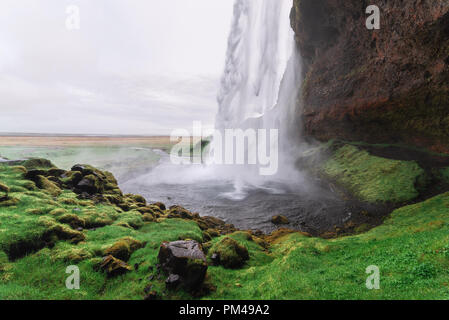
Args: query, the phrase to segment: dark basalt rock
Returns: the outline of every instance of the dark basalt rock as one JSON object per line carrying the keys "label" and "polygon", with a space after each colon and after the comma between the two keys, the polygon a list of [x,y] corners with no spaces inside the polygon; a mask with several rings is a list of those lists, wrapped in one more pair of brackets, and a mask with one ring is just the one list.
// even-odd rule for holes
{"label": "dark basalt rock", "polygon": [[165,282],[166,284],[167,289],[173,290],[177,288],[180,284],[181,280],[179,275],[175,274],[170,274],[166,280]]}
{"label": "dark basalt rock", "polygon": [[37,180],[37,177],[40,176],[47,176],[48,171],[37,169],[31,169],[30,171],[29,169],[25,175],[25,178],[33,181]]}
{"label": "dark basalt rock", "polygon": [[92,175],[87,175],[76,185],[76,189],[77,189],[81,192],[85,192],[92,195],[101,192],[101,185],[99,180],[96,176]]}
{"label": "dark basalt rock", "polygon": [[[200,288],[204,280],[207,270],[207,266],[206,257],[202,250],[201,245],[195,241],[192,240],[188,241],[163,242],[161,246],[158,257],[162,269],[166,274],[179,276],[179,283],[186,289],[190,291],[195,291]],[[172,282],[166,284],[171,287],[173,286]]]}

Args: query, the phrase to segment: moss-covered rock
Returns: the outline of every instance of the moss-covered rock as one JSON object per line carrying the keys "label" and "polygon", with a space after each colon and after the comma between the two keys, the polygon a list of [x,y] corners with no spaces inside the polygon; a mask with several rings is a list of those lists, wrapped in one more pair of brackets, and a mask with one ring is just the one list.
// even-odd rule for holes
{"label": "moss-covered rock", "polygon": [[4,198],[0,200],[0,207],[8,207],[15,206],[21,201],[17,198],[13,197],[4,197]]}
{"label": "moss-covered rock", "polygon": [[75,214],[66,213],[56,218],[57,221],[61,223],[70,225],[73,228],[84,228],[86,224],[85,220],[77,215]]}
{"label": "moss-covered rock", "polygon": [[146,245],[145,244],[137,240],[130,237],[126,237],[118,241],[113,245],[107,249],[105,251],[105,255],[111,255],[116,258],[124,261],[128,261],[133,252],[144,247]]}
{"label": "moss-covered rock", "polygon": [[227,268],[238,268],[244,265],[249,258],[249,253],[247,248],[235,240],[229,237],[225,237],[218,242],[212,246],[208,252],[208,256],[212,261],[216,265],[221,265]]}
{"label": "moss-covered rock", "polygon": [[174,218],[189,219],[193,219],[193,215],[191,212],[184,208],[176,205],[177,206],[174,206],[170,207],[168,214],[168,218]]}
{"label": "moss-covered rock", "polygon": [[5,184],[1,182],[0,183],[0,196],[2,193],[7,194],[10,192],[10,188]]}
{"label": "moss-covered rock", "polygon": [[104,257],[102,262],[100,266],[100,268],[106,272],[109,277],[111,277],[126,273],[127,272],[132,270],[132,267],[130,266],[125,262],[112,256],[113,255],[109,255],[105,257]]}
{"label": "moss-covered rock", "polygon": [[146,201],[144,197],[140,195],[128,194],[124,196],[129,199],[139,205],[146,206]]}
{"label": "moss-covered rock", "polygon": [[23,161],[21,164],[24,167],[28,170],[37,169],[47,169],[54,168],[55,166],[52,162],[46,159],[34,158],[36,159],[31,159]]}
{"label": "moss-covered rock", "polygon": [[53,182],[47,179],[46,177],[42,175],[38,175],[36,178],[36,184],[39,189],[42,189],[46,191],[51,195],[55,197],[59,196],[62,192],[62,190]]}

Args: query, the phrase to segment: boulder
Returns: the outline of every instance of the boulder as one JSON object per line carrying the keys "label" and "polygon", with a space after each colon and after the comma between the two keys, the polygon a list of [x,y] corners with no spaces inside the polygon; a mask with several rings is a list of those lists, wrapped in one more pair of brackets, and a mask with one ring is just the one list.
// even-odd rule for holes
{"label": "boulder", "polygon": [[209,252],[209,256],[214,265],[221,265],[227,268],[238,268],[244,265],[249,258],[249,254],[247,248],[240,244],[236,240],[226,237],[221,240],[212,246]]}
{"label": "boulder", "polygon": [[176,274],[170,274],[166,280],[165,283],[166,283],[166,287],[171,290],[176,289],[180,284],[180,280],[181,282],[180,276]]}
{"label": "boulder", "polygon": [[153,203],[153,205],[158,207],[161,209],[159,210],[165,211],[166,209],[166,207],[164,203],[160,202],[155,202],[157,203]]}
{"label": "boulder", "polygon": [[53,163],[50,161],[46,159],[34,158],[36,159],[30,159],[22,161],[21,165],[24,166],[27,170],[36,169],[43,169],[41,168],[48,169],[53,168],[55,167]]}
{"label": "boulder", "polygon": [[85,176],[84,176],[80,182],[76,185],[76,187],[79,191],[79,193],[84,193],[93,194],[100,193],[102,189],[101,182],[100,184],[99,178],[92,174],[89,175]]}
{"label": "boulder", "polygon": [[168,213],[168,218],[174,218],[189,219],[193,219],[193,215],[191,212],[184,208],[180,206],[171,206]]}
{"label": "boulder", "polygon": [[[186,290],[193,291],[200,289],[206,275],[207,267],[206,257],[199,243],[190,239],[189,241],[185,241],[165,242],[161,244],[158,259],[162,269],[165,273],[169,274],[169,278],[167,280],[167,287],[173,288],[175,283],[181,284]],[[174,275],[179,276],[179,282],[174,281]]]}
{"label": "boulder", "polygon": [[81,165],[79,164],[72,167],[71,171],[64,174],[65,181],[68,186],[73,187],[75,192],[79,194],[86,193],[92,196],[99,194],[108,194],[115,195],[119,194],[121,197],[121,192],[117,185],[117,181],[111,173],[106,171],[102,171],[94,167],[87,165]]}
{"label": "boulder", "polygon": [[290,223],[288,219],[284,216],[280,215],[276,215],[272,217],[271,222],[276,225],[285,225]]}

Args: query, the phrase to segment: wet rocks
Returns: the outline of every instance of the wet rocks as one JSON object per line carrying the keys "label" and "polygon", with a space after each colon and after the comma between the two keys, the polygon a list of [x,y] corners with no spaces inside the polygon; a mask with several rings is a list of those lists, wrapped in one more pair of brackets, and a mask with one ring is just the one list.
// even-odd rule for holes
{"label": "wet rocks", "polygon": [[209,256],[214,265],[221,265],[227,268],[238,268],[244,265],[249,258],[249,254],[247,248],[239,243],[235,240],[228,237],[226,237],[221,240],[212,246],[209,252]]}
{"label": "wet rocks", "polygon": [[193,291],[199,290],[203,282],[206,275],[207,269],[206,257],[202,250],[201,246],[198,242],[191,240],[185,241],[166,242],[162,243],[160,249],[158,257],[162,270],[169,275],[166,282],[167,288],[173,288],[182,285],[186,290]]}
{"label": "wet rocks", "polygon": [[168,289],[173,290],[177,288],[180,285],[181,281],[180,276],[176,274],[170,274],[166,280],[165,282],[166,286]]}
{"label": "wet rocks", "polygon": [[271,218],[271,222],[276,225],[285,225],[289,224],[289,220],[284,216],[282,215],[276,215]]}

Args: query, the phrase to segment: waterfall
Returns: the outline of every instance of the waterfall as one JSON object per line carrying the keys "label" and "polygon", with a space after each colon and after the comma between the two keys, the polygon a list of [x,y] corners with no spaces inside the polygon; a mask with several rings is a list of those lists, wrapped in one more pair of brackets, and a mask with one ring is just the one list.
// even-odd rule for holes
{"label": "waterfall", "polygon": [[[225,66],[217,98],[219,107],[216,117],[215,132],[219,132],[222,138],[226,129],[259,130],[276,130],[278,139],[277,159],[278,164],[276,174],[272,175],[260,175],[258,164],[219,163],[209,160],[216,159],[217,149],[222,154],[230,154],[226,148],[218,148],[215,134],[200,132],[192,136],[214,137],[212,142],[199,157],[182,157],[188,162],[181,165],[165,159],[150,173],[130,182],[129,185],[157,186],[151,192],[156,193],[163,189],[163,185],[178,186],[176,197],[183,203],[191,201],[202,194],[207,198],[207,202],[225,200],[242,200],[253,194],[278,194],[293,191],[303,190],[306,185],[301,174],[294,167],[294,163],[297,158],[299,128],[295,121],[298,117],[296,113],[298,105],[297,99],[301,82],[301,65],[294,41],[294,33],[290,25],[289,13],[292,7],[292,0],[235,0],[233,21],[229,37]],[[257,145],[251,144],[248,138],[245,144],[247,159]],[[272,147],[271,142],[263,147],[268,150]],[[170,157],[174,154],[176,159],[178,153],[172,151]],[[189,163],[199,159],[198,163]]]}
{"label": "waterfall", "polygon": [[[218,96],[219,109],[216,118],[216,129],[221,130],[234,128],[247,129],[277,129],[279,136],[279,157],[280,169],[275,178],[292,178],[295,145],[298,144],[295,136],[299,131],[294,121],[299,87],[301,82],[300,59],[294,41],[294,33],[290,25],[289,13],[292,7],[292,0],[236,0],[234,7],[234,16],[228,42],[228,46],[225,67]],[[243,198],[245,185],[260,185],[267,181],[250,168],[234,168],[228,171],[230,176],[234,176],[235,195]],[[245,148],[255,148],[249,145]]]}

